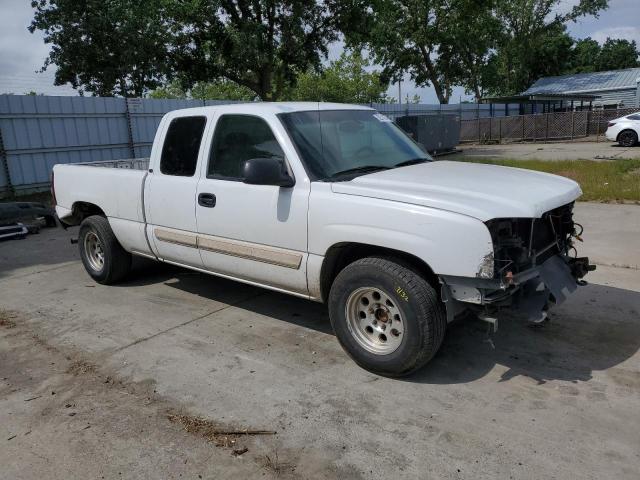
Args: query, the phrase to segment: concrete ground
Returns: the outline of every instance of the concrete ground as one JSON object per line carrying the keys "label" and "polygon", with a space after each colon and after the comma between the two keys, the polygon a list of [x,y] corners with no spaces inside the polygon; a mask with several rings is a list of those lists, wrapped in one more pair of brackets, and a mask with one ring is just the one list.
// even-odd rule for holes
{"label": "concrete ground", "polygon": [[640,158],[640,146],[625,148],[608,141],[592,142],[577,142],[549,143],[518,143],[495,145],[486,145],[464,144],[458,146],[459,152],[454,154],[443,156],[442,159],[454,159],[462,157],[481,158],[489,157],[496,158],[524,160],[530,159],[547,160],[575,160],[579,159],[600,160],[612,160],[626,158]]}
{"label": "concrete ground", "polygon": [[[451,324],[439,355],[418,374],[400,381],[379,377],[357,367],[343,352],[331,332],[324,306],[186,270],[140,261],[130,279],[117,287],[96,285],[85,272],[70,241],[77,231],[46,230],[25,240],[0,243],[0,479],[175,478],[319,478],[574,479],[637,479],[640,468],[640,280],[638,243],[640,206],[578,204],[576,216],[585,226],[583,251],[600,264],[585,286],[553,313],[550,323],[534,329],[505,314],[496,335],[488,336],[485,325],[473,320]],[[266,430],[276,434],[238,435],[229,431]]]}

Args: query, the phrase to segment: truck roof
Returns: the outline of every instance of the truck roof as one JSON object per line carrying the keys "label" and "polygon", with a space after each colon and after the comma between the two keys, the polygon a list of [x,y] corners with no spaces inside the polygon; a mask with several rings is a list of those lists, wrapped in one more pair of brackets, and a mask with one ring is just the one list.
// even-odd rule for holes
{"label": "truck roof", "polygon": [[362,105],[322,102],[249,102],[245,103],[222,104],[210,106],[180,109],[179,112],[201,112],[204,110],[212,110],[226,112],[240,112],[245,113],[250,109],[252,113],[261,114],[272,114],[324,110],[373,110],[372,108]]}

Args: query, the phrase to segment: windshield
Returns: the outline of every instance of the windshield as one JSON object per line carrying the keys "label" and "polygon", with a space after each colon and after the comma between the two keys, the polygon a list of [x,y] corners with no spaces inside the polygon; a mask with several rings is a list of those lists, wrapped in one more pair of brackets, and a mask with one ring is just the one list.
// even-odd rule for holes
{"label": "windshield", "polygon": [[430,156],[426,153],[401,130],[386,117],[371,110],[323,110],[281,114],[280,117],[313,180],[348,180],[356,176],[380,170],[399,167],[431,160]]}

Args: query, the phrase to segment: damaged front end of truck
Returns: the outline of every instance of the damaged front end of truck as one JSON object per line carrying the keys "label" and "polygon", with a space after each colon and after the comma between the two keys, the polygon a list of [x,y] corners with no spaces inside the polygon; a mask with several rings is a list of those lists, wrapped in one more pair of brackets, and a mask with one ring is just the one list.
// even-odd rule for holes
{"label": "damaged front end of truck", "polygon": [[443,300],[446,304],[449,321],[464,311],[473,310],[480,318],[496,325],[498,311],[507,308],[523,313],[530,322],[539,323],[545,320],[549,309],[564,302],[579,285],[587,284],[582,278],[590,271],[595,270],[595,265],[590,264],[588,257],[578,257],[575,241],[581,241],[582,226],[573,221],[573,202],[544,213],[540,218],[499,218],[490,220],[485,223],[491,235],[493,250],[483,258],[475,278],[446,276],[441,277]]}

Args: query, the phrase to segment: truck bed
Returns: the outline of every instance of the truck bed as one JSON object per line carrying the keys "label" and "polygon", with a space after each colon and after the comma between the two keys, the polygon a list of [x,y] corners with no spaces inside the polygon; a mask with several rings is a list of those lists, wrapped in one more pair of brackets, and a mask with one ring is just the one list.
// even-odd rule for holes
{"label": "truck bed", "polygon": [[56,165],[53,170],[58,214],[64,213],[65,209],[70,214],[76,204],[80,202],[96,205],[102,210],[107,217],[140,222],[144,222],[144,216],[142,210],[143,182],[148,169],[149,158],[142,159],[132,159]]}
{"label": "truck bed", "polygon": [[91,162],[74,164],[59,164],[55,166],[53,179],[56,195],[56,212],[63,222],[67,217],[72,225],[76,222],[74,214],[79,208],[95,212],[102,212],[109,220],[111,227],[122,245],[128,251],[148,255],[152,254],[145,236],[145,217],[143,205],[144,183],[148,172],[149,158]]}

